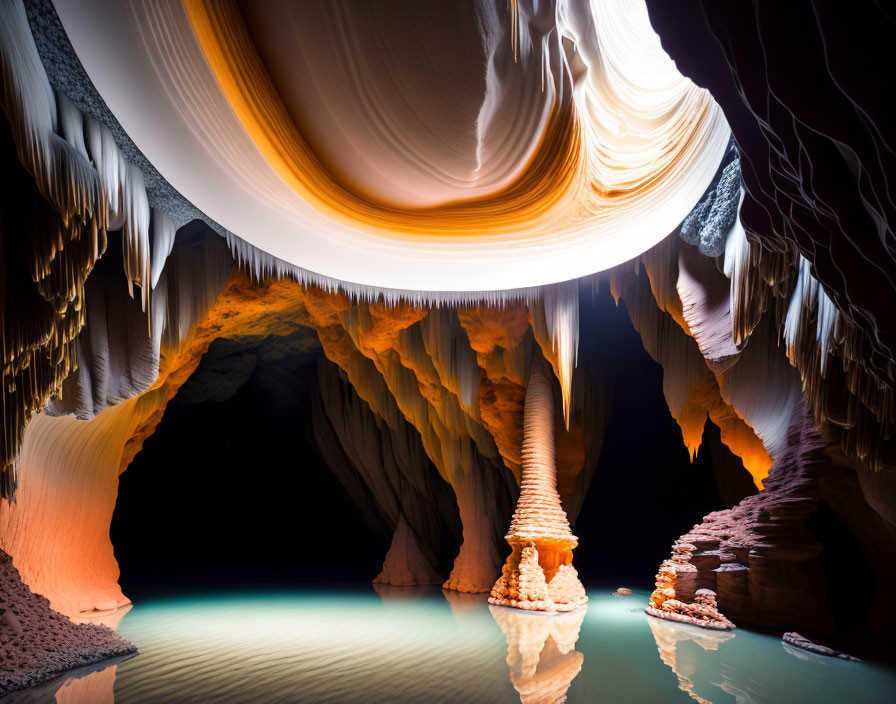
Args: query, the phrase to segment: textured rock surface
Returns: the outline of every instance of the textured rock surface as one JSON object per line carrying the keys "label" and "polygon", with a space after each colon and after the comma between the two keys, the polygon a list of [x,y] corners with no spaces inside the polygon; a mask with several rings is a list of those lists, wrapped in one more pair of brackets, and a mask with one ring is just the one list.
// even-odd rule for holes
{"label": "textured rock surface", "polygon": [[[791,646],[810,653],[827,657],[831,657],[847,661],[858,662],[859,659],[847,654],[822,645],[817,644],[795,632],[786,632],[782,637],[782,642],[787,646]],[[798,657],[801,655],[793,653]]]}
{"label": "textured rock surface", "polygon": [[[791,356],[798,366],[817,420],[848,455],[876,469],[894,464],[893,409],[896,374],[896,322],[890,302],[896,285],[896,257],[892,246],[896,213],[893,180],[893,111],[876,86],[879,77],[893,73],[895,59],[885,48],[893,42],[894,24],[888,8],[873,2],[852,6],[835,3],[775,3],[723,4],[702,0],[647,0],[652,24],[679,70],[710,91],[723,108],[740,151],[745,196],[740,214],[748,234],[746,265],[737,296],[748,304],[735,317],[736,331],[748,330],[767,303],[768,288],[779,297],[799,292],[791,273],[805,260],[805,271],[816,280],[817,298],[794,311],[805,336]],[[827,364],[827,348],[834,348],[844,364]],[[868,48],[859,55],[847,48],[856,44]]]}
{"label": "textured rock surface", "polygon": [[76,624],[66,617],[52,610],[47,599],[33,593],[22,581],[9,556],[0,550],[0,648],[2,652],[0,663],[0,695],[54,678],[65,671],[118,656],[135,653],[137,648],[107,627],[90,624]]}
{"label": "textured rock surface", "polygon": [[774,467],[765,483],[765,490],[747,498],[732,509],[709,514],[702,523],[680,538],[675,548],[679,563],[693,575],[693,584],[717,590],[721,609],[736,621],[772,628],[784,628],[796,624],[812,628],[815,632],[831,628],[824,586],[816,560],[821,548],[817,539],[807,530],[806,522],[818,505],[818,478],[820,442],[804,412],[797,412],[788,431],[788,450]]}
{"label": "textured rock surface", "polygon": [[684,543],[679,543],[674,546],[672,559],[663,562],[656,576],[656,589],[652,592],[646,611],[651,616],[716,630],[733,630],[734,624],[718,611],[715,591],[703,588],[694,590],[695,572],[693,565],[689,564],[690,554],[695,550],[695,546]]}
{"label": "textured rock surface", "polygon": [[554,440],[555,433],[553,392],[543,364],[534,363],[527,388],[523,428],[522,479],[520,496],[506,538],[512,549],[500,577],[491,589],[489,603],[537,611],[571,611],[587,602],[587,596],[572,564],[572,551],[579,542],[571,531],[557,491]]}

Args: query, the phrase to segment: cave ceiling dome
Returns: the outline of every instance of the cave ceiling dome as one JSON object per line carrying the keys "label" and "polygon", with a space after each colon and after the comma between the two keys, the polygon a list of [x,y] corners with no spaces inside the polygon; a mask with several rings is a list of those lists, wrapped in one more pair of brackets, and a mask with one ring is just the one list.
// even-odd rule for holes
{"label": "cave ceiling dome", "polygon": [[559,0],[554,3],[495,0],[431,3],[401,0],[387,2],[162,0],[123,2],[108,0],[57,0],[53,3],[80,62],[110,111],[139,150],[171,186],[227,234],[233,247],[339,282],[410,291],[497,291],[546,285],[605,270],[645,252],[677,227],[709,186],[729,145],[730,129],[713,97],[679,73],[652,29],[643,0]]}

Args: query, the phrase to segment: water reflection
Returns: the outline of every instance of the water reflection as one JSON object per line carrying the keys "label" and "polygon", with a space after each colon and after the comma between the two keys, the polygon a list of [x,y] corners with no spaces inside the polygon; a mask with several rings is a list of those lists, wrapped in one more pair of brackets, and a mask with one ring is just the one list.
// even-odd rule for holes
{"label": "water reflection", "polygon": [[118,664],[127,658],[116,658],[116,659],[71,671],[57,678],[37,686],[11,693],[2,698],[2,704],[46,704],[54,702],[58,704],[114,704],[114,686]]}
{"label": "water reflection", "polygon": [[[653,634],[662,662],[672,669],[678,679],[678,687],[690,697],[701,704],[714,704],[695,692],[697,672],[701,666],[711,665],[718,661],[698,657],[699,651],[682,648],[679,654],[679,642],[693,642],[704,651],[717,651],[721,644],[735,637],[735,633],[728,631],[719,631],[704,629],[689,625],[648,617],[647,622]],[[736,701],[750,702],[750,698],[743,698]]]}
{"label": "water reflection", "polygon": [[554,704],[566,701],[566,694],[573,680],[582,669],[584,655],[574,649],[588,608],[582,607],[572,612],[551,615],[525,612],[502,606],[489,606],[489,611],[507,638],[507,663],[509,667],[511,680],[520,697],[522,704]]}
{"label": "water reflection", "polygon": [[768,704],[784,701],[820,704],[891,704],[896,685],[892,670],[866,663],[824,662],[789,653],[778,638],[746,631],[720,632],[649,618],[642,612],[648,595],[639,591],[626,600],[595,592],[587,609],[556,615],[533,614],[487,604],[486,597],[424,587],[357,592],[333,591],[219,595],[159,599],[139,604],[122,621],[118,631],[138,645],[141,654],[129,660],[71,673],[44,686],[10,695],[1,704],[158,704],[239,704],[313,702],[317,704],[431,702],[435,704],[552,704],[563,701],[662,704],[694,702]]}

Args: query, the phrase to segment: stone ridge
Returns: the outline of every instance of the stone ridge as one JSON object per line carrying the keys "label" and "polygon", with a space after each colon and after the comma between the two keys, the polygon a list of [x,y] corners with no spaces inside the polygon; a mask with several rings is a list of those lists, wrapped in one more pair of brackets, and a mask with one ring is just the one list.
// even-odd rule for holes
{"label": "stone ridge", "polygon": [[8,554],[0,550],[0,696],[55,678],[63,672],[119,656],[136,654],[136,647],[106,626],[91,624],[77,624],[51,608],[47,599],[32,592],[22,581]]}

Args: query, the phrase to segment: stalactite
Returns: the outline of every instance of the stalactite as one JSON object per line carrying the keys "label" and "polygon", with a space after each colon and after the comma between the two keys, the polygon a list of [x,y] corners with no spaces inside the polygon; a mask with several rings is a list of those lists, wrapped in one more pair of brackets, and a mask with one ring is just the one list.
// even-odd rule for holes
{"label": "stalactite", "polygon": [[[0,495],[13,497],[15,488],[13,466],[25,427],[34,412],[41,409],[50,396],[60,394],[66,377],[76,368],[76,338],[86,321],[85,280],[106,247],[106,229],[122,229],[125,277],[132,297],[134,284],[140,285],[142,310],[148,311],[150,303],[150,277],[149,210],[142,172],[125,160],[106,127],[90,117],[85,118],[66,96],[53,92],[40,58],[21,2],[11,1],[0,6],[0,73],[3,77],[2,106],[9,123],[20,162],[31,176],[42,199],[29,191],[28,177],[15,176],[15,207],[4,206],[3,241],[4,302],[14,295],[20,302],[13,320],[7,306],[3,304],[3,445],[0,460]],[[15,229],[28,234],[11,239],[8,233]],[[41,300],[27,293],[29,284],[39,293]],[[127,394],[139,393],[147,384],[139,384]],[[19,273],[30,276],[30,284]]]}
{"label": "stalactite", "polygon": [[[786,288],[789,275],[789,258],[787,253],[769,251],[750,241],[738,216],[726,240],[723,267],[724,274],[731,280],[730,297],[730,313],[732,321],[734,343],[739,347],[745,344],[760,318],[767,309],[773,296],[779,295]],[[741,192],[741,204],[745,197]]]}
{"label": "stalactite", "polygon": [[362,401],[348,384],[343,372],[332,362],[320,362],[314,384],[313,427],[322,454],[357,505],[362,509],[374,528],[382,526],[393,541],[378,582],[399,585],[438,583],[435,570],[440,566],[439,547],[448,536],[460,534],[453,493],[426,456],[419,435],[409,423],[396,416],[397,428],[391,428]]}
{"label": "stalactite", "polygon": [[[759,487],[772,463],[768,451],[750,424],[750,419],[724,397],[722,377],[714,375],[691,332],[691,324],[700,331],[705,344],[703,316],[707,313],[693,308],[697,299],[703,300],[704,293],[697,297],[693,287],[705,285],[693,279],[683,278],[678,266],[681,254],[675,235],[657,247],[658,252],[649,252],[642,258],[648,275],[647,282],[630,267],[621,267],[610,273],[611,292],[624,300],[632,323],[641,336],[646,351],[664,367],[663,390],[671,413],[681,427],[684,443],[693,458],[701,443],[707,417],[721,428],[723,442],[744,461],[745,466]],[[688,293],[686,308],[678,294],[679,282]],[[778,401],[776,389],[767,399],[773,406]],[[762,402],[766,397],[758,390],[755,398]],[[740,356],[726,361],[735,363]]]}
{"label": "stalactite", "polygon": [[573,372],[577,359],[579,327],[579,291],[578,280],[562,283],[545,288],[544,299],[545,324],[550,332],[552,347],[557,356],[559,368],[558,375],[561,384],[563,404],[562,412],[565,424],[568,430],[571,409]]}
{"label": "stalactite", "polygon": [[167,259],[174,245],[177,228],[172,217],[160,210],[153,208],[151,212],[152,239],[151,280],[151,287],[155,290]]}
{"label": "stalactite", "polygon": [[[13,498],[16,484],[13,466],[27,421],[60,386],[74,365],[74,339],[84,322],[83,289],[85,278],[105,246],[106,202],[95,172],[77,148],[55,133],[58,125],[56,98],[49,85],[29,31],[24,10],[17,1],[0,5],[0,74],[2,78],[2,106],[11,127],[19,161],[32,176],[39,195],[28,185],[29,177],[15,172],[11,190],[4,190],[2,234],[3,296],[3,444],[0,459],[0,495]],[[4,148],[4,168],[11,168],[11,160]],[[64,128],[71,129],[71,119],[64,119]],[[63,109],[63,118],[69,118],[69,111]],[[7,305],[15,298],[17,306]]]}

